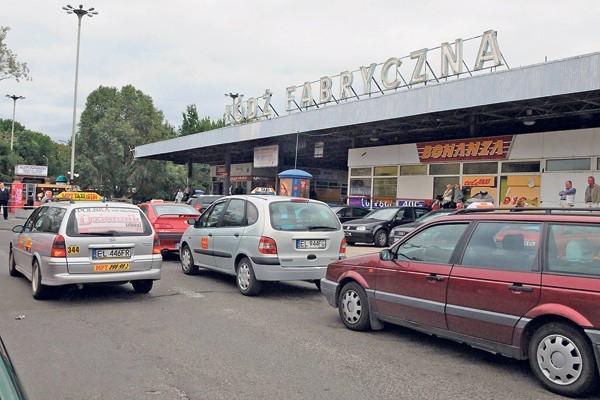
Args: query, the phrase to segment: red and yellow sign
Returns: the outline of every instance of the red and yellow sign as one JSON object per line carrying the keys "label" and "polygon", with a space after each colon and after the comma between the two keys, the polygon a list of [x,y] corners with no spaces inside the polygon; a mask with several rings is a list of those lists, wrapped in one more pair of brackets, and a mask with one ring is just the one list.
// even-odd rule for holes
{"label": "red and yellow sign", "polygon": [[417,143],[417,146],[419,158],[422,163],[445,162],[471,160],[498,159],[506,159],[509,151],[513,136],[500,136],[498,137],[488,137],[472,139]]}
{"label": "red and yellow sign", "polygon": [[65,191],[58,194],[55,198],[62,199],[72,199],[76,201],[101,201],[103,197],[94,192],[71,192]]}
{"label": "red and yellow sign", "polygon": [[112,264],[98,264],[94,265],[94,271],[97,272],[107,272],[116,271],[129,270],[130,268],[130,263],[116,263]]}

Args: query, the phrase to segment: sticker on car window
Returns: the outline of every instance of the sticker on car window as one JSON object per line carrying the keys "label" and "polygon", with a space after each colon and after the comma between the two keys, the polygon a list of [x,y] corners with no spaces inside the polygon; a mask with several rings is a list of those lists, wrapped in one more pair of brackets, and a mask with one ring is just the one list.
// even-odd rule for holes
{"label": "sticker on car window", "polygon": [[75,222],[78,233],[92,233],[113,231],[120,232],[142,233],[144,229],[141,215],[139,211],[135,209],[121,208],[88,207],[75,209]]}

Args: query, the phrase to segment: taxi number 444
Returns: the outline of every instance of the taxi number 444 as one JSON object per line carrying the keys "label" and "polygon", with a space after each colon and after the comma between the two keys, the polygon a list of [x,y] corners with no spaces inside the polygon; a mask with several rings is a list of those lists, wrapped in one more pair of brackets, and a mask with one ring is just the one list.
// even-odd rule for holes
{"label": "taxi number 444", "polygon": [[326,240],[322,239],[323,240],[306,240],[302,239],[304,240],[297,240],[296,243],[296,248],[299,249],[325,249],[326,247]]}
{"label": "taxi number 444", "polygon": [[127,248],[126,249],[120,248],[122,249],[93,249],[92,259],[99,259],[120,258],[129,258],[131,255],[131,249]]}

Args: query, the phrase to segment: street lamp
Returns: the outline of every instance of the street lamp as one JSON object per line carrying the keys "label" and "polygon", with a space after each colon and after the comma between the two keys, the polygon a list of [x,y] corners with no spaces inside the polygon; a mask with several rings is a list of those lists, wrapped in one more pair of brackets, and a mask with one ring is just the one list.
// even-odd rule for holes
{"label": "street lamp", "polygon": [[92,17],[99,13],[92,8],[87,10],[83,9],[83,5],[79,5],[78,9],[74,8],[70,5],[68,5],[61,8],[69,14],[75,14],[78,18],[77,48],[76,57],[75,83],[72,128],[71,151],[70,183],[73,183],[74,172],[75,150],[76,117],[77,94],[79,61],[80,37],[81,25],[82,17],[85,16]]}
{"label": "street lamp", "polygon": [[25,99],[25,97],[21,96],[12,95],[12,96],[7,94],[6,97],[13,99],[14,104],[13,105],[13,111],[12,126],[11,137],[10,148],[11,152],[13,151],[14,133],[15,118],[16,102],[19,99]]}

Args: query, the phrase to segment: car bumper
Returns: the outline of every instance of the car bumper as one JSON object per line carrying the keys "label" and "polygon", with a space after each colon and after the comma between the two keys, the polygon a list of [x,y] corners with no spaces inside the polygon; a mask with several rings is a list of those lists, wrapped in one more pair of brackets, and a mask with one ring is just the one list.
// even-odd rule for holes
{"label": "car bumper", "polygon": [[320,286],[321,292],[325,297],[330,305],[335,308],[337,306],[337,302],[336,295],[339,284],[336,282],[331,281],[323,277],[320,282]]}
{"label": "car bumper", "polygon": [[592,346],[594,353],[596,361],[597,367],[600,371],[600,330],[598,330],[586,329],[585,332],[589,339],[592,344]]}
{"label": "car bumper", "polygon": [[297,267],[285,267],[280,265],[278,261],[275,264],[275,261],[268,263],[265,262],[266,260],[259,258],[252,258],[255,276],[258,281],[281,281],[304,280],[319,280],[325,277],[328,265]]}
{"label": "car bumper", "polygon": [[359,231],[351,230],[353,231],[345,230],[345,237],[347,242],[351,242],[372,243],[373,241],[373,232],[371,231]]}
{"label": "car bumper", "polygon": [[161,249],[171,251],[179,251],[179,245],[181,238],[184,235],[181,233],[158,233]]}

